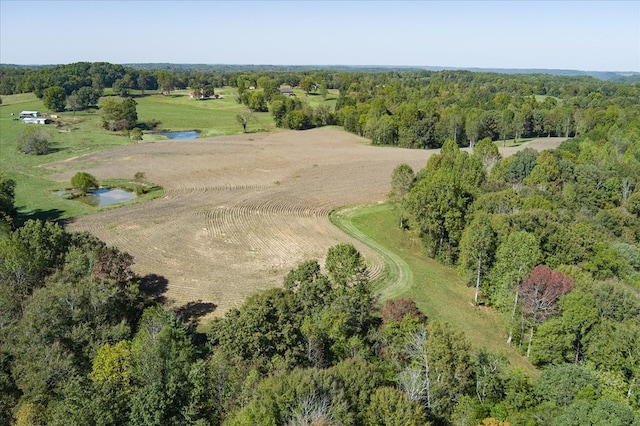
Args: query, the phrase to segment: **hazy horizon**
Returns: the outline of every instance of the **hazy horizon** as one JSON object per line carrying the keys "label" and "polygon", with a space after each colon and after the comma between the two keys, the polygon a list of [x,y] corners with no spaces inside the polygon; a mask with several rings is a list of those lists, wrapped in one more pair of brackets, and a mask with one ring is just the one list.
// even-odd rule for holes
{"label": "hazy horizon", "polygon": [[0,63],[19,65],[50,65],[80,62],[106,62],[122,64],[166,63],[177,64],[377,67],[429,67],[449,69],[562,70],[589,72],[640,72],[640,1],[294,1],[100,1],[45,1],[1,0],[0,5]]}

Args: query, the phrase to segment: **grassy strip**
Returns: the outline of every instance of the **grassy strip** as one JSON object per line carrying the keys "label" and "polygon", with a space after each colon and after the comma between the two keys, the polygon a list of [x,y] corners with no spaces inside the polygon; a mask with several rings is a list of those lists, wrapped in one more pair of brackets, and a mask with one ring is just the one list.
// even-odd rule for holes
{"label": "grassy strip", "polygon": [[532,375],[536,376],[536,370],[528,360],[507,344],[503,326],[497,313],[488,307],[476,307],[472,304],[473,296],[473,289],[467,286],[454,269],[440,264],[424,254],[420,240],[411,233],[397,227],[397,213],[390,204],[382,204],[338,210],[332,213],[331,218],[332,222],[345,232],[366,244],[381,255],[386,263],[386,276],[376,283],[383,299],[405,297],[413,299],[429,319],[450,323],[454,328],[463,331],[474,347],[505,355],[513,366],[519,366]]}

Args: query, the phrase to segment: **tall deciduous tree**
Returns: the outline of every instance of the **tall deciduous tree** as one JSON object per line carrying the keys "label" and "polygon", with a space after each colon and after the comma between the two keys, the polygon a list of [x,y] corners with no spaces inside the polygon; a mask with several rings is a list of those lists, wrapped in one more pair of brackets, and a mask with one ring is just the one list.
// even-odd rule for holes
{"label": "tall deciduous tree", "polygon": [[137,104],[135,100],[131,98],[128,98],[121,101],[111,98],[107,98],[101,105],[100,109],[102,113],[103,126],[108,129],[113,131],[120,130],[130,130],[136,125],[138,118],[136,106]]}
{"label": "tall deciduous tree", "polygon": [[496,261],[490,273],[492,288],[490,294],[490,298],[509,319],[509,333],[508,342],[512,343],[514,327],[513,321],[515,320],[519,301],[519,296],[516,289],[538,262],[541,257],[538,241],[535,236],[525,231],[518,231],[509,235],[506,241],[499,245],[496,255]]}
{"label": "tall deciduous tree", "polygon": [[415,180],[415,175],[412,168],[407,163],[396,166],[394,169],[391,176],[391,189],[388,195],[389,201],[400,204],[400,228],[404,228],[404,205],[406,202],[406,198],[414,184]]}
{"label": "tall deciduous tree", "polygon": [[43,92],[43,102],[45,107],[50,110],[58,112],[60,111],[64,111],[66,104],[66,94],[64,88],[57,86],[47,87]]}
{"label": "tall deciduous tree", "polygon": [[379,387],[371,397],[371,400],[365,414],[365,424],[373,426],[417,426],[427,424],[426,419],[426,414],[423,407],[419,402],[410,400],[406,394],[394,388],[388,387]]}
{"label": "tall deciduous tree", "polygon": [[329,275],[333,282],[338,288],[343,289],[356,286],[367,281],[367,268],[364,259],[357,249],[351,243],[342,243],[328,249],[325,265]]}
{"label": "tall deciduous tree", "polygon": [[484,180],[485,175],[479,159],[461,151],[453,141],[449,140],[442,147],[441,154],[430,158],[425,168],[426,177],[418,182],[412,189],[408,197],[408,209],[414,222],[419,228],[426,248],[430,256],[447,263],[455,263],[458,256],[459,244],[467,219],[467,211],[479,191],[479,186]]}
{"label": "tall deciduous tree", "polygon": [[194,357],[193,347],[183,325],[178,322],[174,314],[161,307],[152,307],[146,309],[141,318],[138,330],[131,343],[131,377],[138,385],[131,398],[131,411],[130,424],[141,425],[150,425],[177,424],[181,422],[183,409],[188,405],[189,385],[188,376],[190,364]]}
{"label": "tall deciduous tree", "polygon": [[492,142],[490,138],[483,138],[474,146],[473,150],[473,154],[479,156],[488,176],[490,174],[493,167],[501,158],[501,156],[496,145]]}
{"label": "tall deciduous tree", "polygon": [[527,357],[529,357],[534,334],[536,327],[557,311],[558,301],[561,296],[571,291],[575,286],[573,279],[566,275],[558,271],[554,271],[545,265],[539,265],[534,268],[530,274],[517,288],[517,293],[523,302],[522,311],[524,315],[527,319],[530,327],[527,349]]}
{"label": "tall deciduous tree", "polygon": [[426,407],[439,416],[450,414],[457,400],[468,391],[472,385],[473,373],[470,360],[470,346],[463,333],[454,331],[449,324],[434,321],[417,331],[410,339],[406,350],[409,364],[401,373],[398,378],[400,387],[406,392],[410,400],[418,400],[424,403]]}
{"label": "tall deciduous tree", "polygon": [[9,231],[13,223],[13,221],[17,213],[15,206],[15,190],[16,184],[15,180],[7,178],[0,173],[0,240],[5,232]]}
{"label": "tall deciduous tree", "polygon": [[480,213],[474,219],[469,226],[466,227],[461,239],[460,248],[459,268],[461,273],[475,284],[474,304],[478,305],[478,299],[481,286],[481,282],[487,275],[492,265],[495,254],[496,244],[496,235],[493,230],[490,217],[486,214]]}

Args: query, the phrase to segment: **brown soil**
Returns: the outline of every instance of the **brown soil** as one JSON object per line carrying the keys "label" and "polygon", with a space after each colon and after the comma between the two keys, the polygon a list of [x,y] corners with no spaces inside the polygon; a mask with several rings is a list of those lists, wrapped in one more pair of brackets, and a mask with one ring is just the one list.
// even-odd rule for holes
{"label": "brown soil", "polygon": [[[216,304],[216,316],[240,305],[245,298],[259,290],[281,285],[284,275],[301,261],[314,258],[322,262],[328,248],[340,242],[352,242],[367,258],[374,275],[381,272],[383,267],[381,260],[369,250],[334,227],[327,218],[330,210],[341,206],[385,201],[392,171],[399,163],[408,163],[416,172],[424,166],[429,156],[438,151],[413,150],[369,146],[367,140],[339,130],[326,128],[299,132],[274,132],[192,140],[148,142],[96,153],[49,165],[56,173],[56,178],[67,181],[79,170],[91,173],[99,179],[130,178],[137,172],[144,172],[147,180],[165,188],[164,196],[151,202],[130,205],[75,219],[66,226],[69,231],[89,231],[107,243],[134,255],[136,272],[142,275],[156,274],[167,279],[166,297],[176,305],[199,301]],[[526,145],[540,150],[557,146],[562,139],[548,138],[531,142]],[[510,155],[520,148],[506,148],[503,155]]]}

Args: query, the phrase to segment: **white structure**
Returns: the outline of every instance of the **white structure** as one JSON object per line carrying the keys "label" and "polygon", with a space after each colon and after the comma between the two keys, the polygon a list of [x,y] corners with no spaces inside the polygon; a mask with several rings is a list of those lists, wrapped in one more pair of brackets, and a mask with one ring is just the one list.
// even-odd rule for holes
{"label": "white structure", "polygon": [[40,117],[40,113],[37,111],[21,111],[19,115],[21,119],[28,118],[33,118]]}
{"label": "white structure", "polygon": [[32,124],[46,124],[51,123],[49,122],[51,121],[44,117],[27,117],[22,119],[23,123]]}

